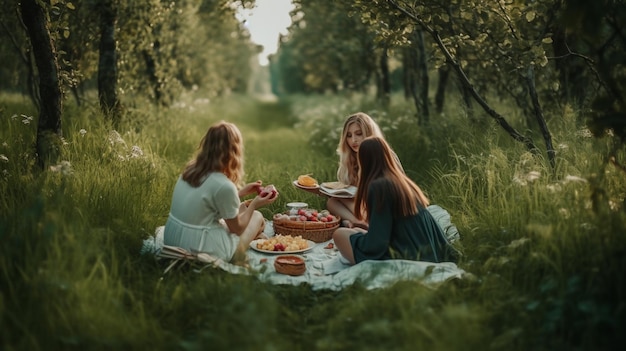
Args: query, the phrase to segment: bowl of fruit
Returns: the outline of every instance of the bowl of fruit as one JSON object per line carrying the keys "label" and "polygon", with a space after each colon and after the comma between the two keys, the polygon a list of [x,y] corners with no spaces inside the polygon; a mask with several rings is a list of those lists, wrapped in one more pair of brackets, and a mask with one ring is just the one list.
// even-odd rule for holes
{"label": "bowl of fruit", "polygon": [[291,210],[284,213],[280,213],[273,216],[273,227],[276,234],[295,236],[302,236],[302,238],[318,243],[330,240],[334,231],[339,227],[340,218],[332,214],[327,210],[318,211],[318,210],[306,208],[302,208],[295,211]]}

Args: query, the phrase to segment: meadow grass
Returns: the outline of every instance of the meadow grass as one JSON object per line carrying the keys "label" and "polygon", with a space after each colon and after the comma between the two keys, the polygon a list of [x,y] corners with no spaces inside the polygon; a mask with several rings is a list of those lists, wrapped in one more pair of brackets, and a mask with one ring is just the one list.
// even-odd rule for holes
{"label": "meadow grass", "polygon": [[[550,126],[557,149],[556,169],[551,169],[543,157],[533,155],[485,118],[478,123],[469,123],[463,111],[453,108],[431,118],[431,125],[418,126],[410,105],[396,95],[390,108],[384,110],[368,96],[293,96],[279,102],[262,102],[242,95],[211,101],[190,94],[165,111],[146,104],[128,110],[123,125],[115,131],[93,106],[66,105],[63,128],[62,164],[42,172],[35,170],[32,152],[36,128],[31,105],[19,95],[0,98],[0,233],[0,347],[5,350],[38,349],[156,349],[369,350],[389,349],[470,350],[599,350],[623,342],[626,255],[625,174],[604,164],[611,140],[592,138],[584,127],[577,124],[578,113],[567,108],[551,111]],[[275,184],[281,195],[275,203],[261,210],[266,217],[283,210],[287,201],[304,201],[316,208],[324,208],[324,199],[297,189],[290,184],[299,174],[311,174],[320,181],[334,179],[337,165],[336,148],[344,117],[356,111],[367,112],[378,121],[409,175],[426,191],[432,202],[447,208],[461,233],[462,258],[458,265],[469,273],[465,278],[433,288],[414,282],[401,282],[385,289],[367,290],[358,284],[340,291],[313,291],[307,286],[277,286],[211,269],[196,273],[193,266],[183,266],[163,276],[164,266],[149,256],[139,254],[143,240],[167,219],[174,182],[211,123],[224,119],[236,123],[244,135],[246,179]],[[511,121],[520,129],[528,127],[518,118]]]}

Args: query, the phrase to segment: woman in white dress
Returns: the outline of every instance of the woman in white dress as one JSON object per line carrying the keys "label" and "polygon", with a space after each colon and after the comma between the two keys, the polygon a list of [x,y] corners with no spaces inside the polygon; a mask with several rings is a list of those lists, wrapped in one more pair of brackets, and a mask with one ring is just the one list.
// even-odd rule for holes
{"label": "woman in white dress", "polygon": [[165,226],[164,237],[164,244],[183,248],[189,251],[204,252],[232,263],[244,264],[248,247],[251,241],[262,236],[265,222],[264,217],[257,209],[272,203],[277,199],[277,193],[269,193],[256,196],[247,206],[241,203],[240,198],[253,193],[260,193],[262,181],[244,184],[243,140],[240,131],[234,124],[222,121],[211,126],[201,141],[195,157],[187,163],[174,188],[169,216]]}

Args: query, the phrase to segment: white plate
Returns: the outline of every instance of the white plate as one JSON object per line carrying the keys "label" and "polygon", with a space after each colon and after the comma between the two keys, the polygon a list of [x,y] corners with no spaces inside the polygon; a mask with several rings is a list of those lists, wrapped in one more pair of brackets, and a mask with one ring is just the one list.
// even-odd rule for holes
{"label": "white plate", "polygon": [[255,239],[257,240],[253,240],[250,244],[250,248],[251,248],[256,251],[264,253],[273,254],[288,254],[303,253],[312,249],[316,244],[316,243],[310,240],[307,240],[308,246],[308,248],[300,250],[288,251],[279,251],[263,250],[256,247],[257,242],[261,240],[267,240],[265,239]]}
{"label": "white plate", "polygon": [[319,189],[320,187],[319,185],[313,186],[306,186],[299,184],[297,180],[294,180],[293,183],[293,185],[299,188],[303,189],[312,190]]}
{"label": "white plate", "polygon": [[319,192],[322,194],[332,197],[339,198],[344,198],[349,199],[354,198],[354,196],[349,194],[335,194],[327,192],[324,188],[320,188]]}

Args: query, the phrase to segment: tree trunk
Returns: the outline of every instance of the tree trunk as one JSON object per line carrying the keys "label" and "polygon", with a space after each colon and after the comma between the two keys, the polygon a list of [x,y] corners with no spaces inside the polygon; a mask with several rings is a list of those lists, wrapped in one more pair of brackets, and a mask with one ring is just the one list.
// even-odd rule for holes
{"label": "tree trunk", "polygon": [[421,31],[414,31],[411,35],[411,40],[413,44],[406,50],[407,54],[407,58],[405,64],[405,68],[407,79],[407,84],[408,94],[413,100],[416,111],[416,117],[419,125],[424,125],[428,123],[429,110],[428,107],[428,87],[428,72],[424,70],[426,66],[424,51],[425,52],[423,36]]}
{"label": "tree trunk", "polygon": [[59,77],[59,68],[55,48],[50,34],[47,14],[37,0],[21,0],[21,12],[22,20],[26,27],[31,44],[34,59],[39,75],[39,94],[40,100],[36,147],[38,165],[44,170],[46,163],[54,163],[58,161],[60,150],[59,145],[62,134],[61,124],[62,106],[62,95]]}
{"label": "tree trunk", "polygon": [[419,89],[420,95],[419,99],[421,102],[421,116],[420,120],[423,121],[423,124],[428,124],[430,115],[429,102],[428,96],[429,94],[429,83],[428,66],[427,66],[423,33],[421,30],[414,34],[417,40],[418,67],[417,71],[419,75],[421,83],[419,86],[420,90]]}
{"label": "tree trunk", "polygon": [[390,103],[391,84],[390,83],[389,69],[387,48],[385,47],[381,55],[380,60],[380,70],[381,74],[380,85],[379,87],[380,91],[379,96],[383,106],[388,107]]}
{"label": "tree trunk", "polygon": [[439,115],[443,112],[443,108],[445,100],[445,94],[447,86],[450,70],[448,65],[444,65],[438,69],[438,85],[437,90],[435,96],[435,100],[436,111]]}
{"label": "tree trunk", "polygon": [[120,105],[117,94],[117,58],[115,38],[115,25],[117,18],[116,10],[113,5],[111,0],[106,0],[99,6],[101,19],[100,22],[100,34],[98,76],[98,92],[101,110],[115,123],[119,123],[120,113]]}
{"label": "tree trunk", "polygon": [[534,111],[534,115],[542,133],[546,147],[549,163],[554,171],[556,167],[555,160],[555,151],[552,142],[551,134],[548,127],[544,117],[537,93],[535,83],[534,70],[532,66],[528,68],[526,77],[529,93],[533,106]]}
{"label": "tree trunk", "polygon": [[[459,78],[459,89],[462,95],[463,101],[466,108],[467,114],[468,119],[473,122],[476,122],[473,109],[472,100],[472,94],[473,87],[468,87],[469,79],[467,83],[461,75]],[[453,64],[453,66],[458,73],[458,70]],[[457,67],[460,68],[460,66]]]}
{"label": "tree trunk", "polygon": [[408,47],[403,50],[402,60],[403,74],[403,88],[405,101],[411,98],[411,89],[412,81],[411,77],[412,73],[412,64],[411,66],[412,58],[412,47]]}
{"label": "tree trunk", "polygon": [[409,46],[405,51],[404,65],[403,69],[405,73],[405,98],[411,98],[415,107],[416,111],[416,117],[418,124],[422,124],[421,117],[421,107],[419,102],[417,90],[418,90],[417,83],[417,66],[418,54],[416,53],[417,49],[415,46]]}
{"label": "tree trunk", "polygon": [[148,79],[152,87],[153,95],[155,104],[159,106],[164,105],[162,99],[161,86],[158,77],[156,73],[156,64],[155,60],[151,54],[148,50],[143,50],[142,53],[146,67],[146,74],[148,75]]}

